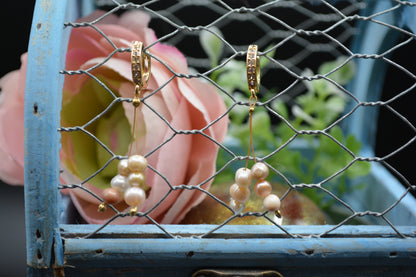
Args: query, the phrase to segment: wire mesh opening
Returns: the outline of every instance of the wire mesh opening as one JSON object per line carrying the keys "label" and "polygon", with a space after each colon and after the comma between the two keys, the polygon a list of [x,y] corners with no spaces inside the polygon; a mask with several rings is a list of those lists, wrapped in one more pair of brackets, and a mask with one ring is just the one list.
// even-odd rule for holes
{"label": "wire mesh opening", "polygon": [[[382,156],[392,151],[399,146],[407,143],[413,136],[413,131],[402,121],[389,116],[389,112],[385,109],[380,109],[379,121],[377,127],[376,152],[377,156]],[[382,96],[381,100],[389,99],[401,91],[405,91],[413,86],[411,78],[403,77],[402,72],[397,70],[393,66],[387,68],[387,77],[384,81]],[[392,166],[401,170],[408,180],[414,180],[415,176],[409,162],[412,158],[412,154],[414,151],[414,143],[406,147],[406,151],[402,151],[391,157],[388,161]],[[393,53],[391,59],[413,73],[415,72],[415,68],[413,64],[409,62],[408,57],[409,53],[413,53],[416,49],[415,41],[411,41]],[[414,117],[412,114],[412,109],[411,104],[414,98],[414,89],[412,89],[404,96],[391,105],[411,122],[414,123]],[[397,132],[401,134],[401,139],[396,136]],[[403,42],[407,38],[403,36],[400,38]],[[401,80],[401,82],[394,82],[394,80]],[[414,189],[411,194],[415,195]]]}
{"label": "wire mesh opening", "polygon": [[[208,237],[226,225],[250,218],[252,224],[270,224],[290,237],[298,237],[284,226],[288,224],[305,223],[322,225],[331,224],[319,237],[329,234],[344,224],[386,224],[391,226],[399,236],[403,236],[387,216],[414,188],[410,181],[387,162],[389,158],[407,149],[413,142],[416,130],[411,121],[401,115],[399,109],[390,105],[412,92],[407,88],[396,92],[387,99],[360,98],[347,84],[356,77],[355,70],[359,63],[386,63],[398,71],[414,85],[415,75],[388,57],[415,39],[412,32],[382,21],[383,15],[396,12],[405,7],[412,7],[411,3],[395,1],[391,8],[368,15],[361,15],[370,3],[363,1],[337,1],[333,4],[326,1],[266,1],[257,3],[253,6],[236,1],[225,3],[221,1],[152,1],[141,3],[125,3],[118,0],[102,6],[106,11],[95,17],[64,24],[79,34],[93,37],[90,47],[99,44],[98,54],[85,63],[77,64],[67,54],[67,66],[61,73],[66,75],[61,126],[63,151],[61,155],[64,168],[59,188],[71,194],[79,207],[90,207],[90,213],[83,216],[101,225],[88,235],[94,236],[110,223],[148,223],[156,225],[169,237],[176,237],[162,226],[166,223],[215,224],[207,232],[198,236]],[[150,159],[168,149],[174,154],[166,153],[166,157],[180,159],[182,154],[174,151],[173,142],[180,139],[202,146],[193,150],[203,151],[205,146],[218,153],[216,161],[196,162],[199,167],[214,166],[209,175],[192,175],[198,170],[190,171],[181,179],[173,179],[156,163],[149,162],[149,171],[153,178],[152,191],[160,189],[161,193],[152,195],[153,204],[145,206],[131,218],[126,205],[109,206],[105,214],[91,211],[102,201],[103,182],[108,184],[118,161],[126,156],[128,143],[131,139],[130,122],[133,86],[122,86],[128,79],[122,70],[117,71],[117,62],[129,59],[131,49],[127,38],[120,39],[103,31],[106,23],[128,14],[138,9],[151,17],[150,26],[158,38],[145,47],[159,71],[151,71],[163,80],[152,83],[141,101],[142,116],[149,116],[165,131],[152,147],[142,146],[143,154]],[[281,197],[283,222],[272,213],[268,213],[255,200],[241,212],[235,212],[229,205],[228,187],[233,181],[231,177],[247,158],[247,110],[249,103],[245,78],[242,74],[248,44],[258,44],[262,67],[262,78],[253,133],[256,156],[268,165],[273,181],[273,190]],[[358,124],[350,120],[357,111],[372,112],[380,107],[386,110],[410,131],[409,139],[382,156],[361,156],[369,141],[361,141],[347,132],[349,124]],[[212,117],[203,124],[192,124],[192,108],[182,119],[191,123],[178,122],[166,111],[173,107],[169,102],[163,103],[163,111],[159,110],[162,97],[181,92],[174,89],[189,82],[198,87],[209,87],[221,96],[226,106],[223,112],[210,113]],[[360,193],[374,164],[384,166],[396,175],[406,188],[399,198],[372,208],[371,202],[357,207],[351,195]],[[353,52],[361,24],[369,22],[406,38],[402,42],[376,53]],[[174,58],[160,54],[160,43],[175,46],[185,56],[189,69],[178,66]],[[230,119],[227,137],[218,140],[215,129]],[[117,130],[123,130],[124,148],[114,144],[111,134],[117,134]],[[204,37],[217,45],[212,53],[204,49]],[[142,132],[141,142],[146,140],[146,130],[158,135],[158,129],[148,128]],[[204,222],[202,213],[211,211],[210,219]],[[193,207],[188,213],[180,211],[184,206]],[[175,112],[183,111],[184,107],[177,103]],[[96,158],[88,164],[82,160]],[[378,184],[371,184],[372,189],[377,189]],[[306,223],[308,216],[316,217]],[[174,209],[179,220],[175,222]]]}

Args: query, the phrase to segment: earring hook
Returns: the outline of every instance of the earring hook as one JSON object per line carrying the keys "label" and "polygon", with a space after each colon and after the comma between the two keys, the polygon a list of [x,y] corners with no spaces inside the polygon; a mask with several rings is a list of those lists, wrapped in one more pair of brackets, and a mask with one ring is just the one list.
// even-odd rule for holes
{"label": "earring hook", "polygon": [[259,58],[257,53],[258,47],[257,45],[250,45],[248,48],[246,62],[248,87],[250,92],[255,94],[259,91],[260,83],[260,67]]}
{"label": "earring hook", "polygon": [[148,82],[150,77],[151,65],[151,59],[149,55],[144,51],[143,43],[138,41],[134,41],[131,53],[131,62],[132,80],[136,87],[136,91],[140,91],[147,88]]}

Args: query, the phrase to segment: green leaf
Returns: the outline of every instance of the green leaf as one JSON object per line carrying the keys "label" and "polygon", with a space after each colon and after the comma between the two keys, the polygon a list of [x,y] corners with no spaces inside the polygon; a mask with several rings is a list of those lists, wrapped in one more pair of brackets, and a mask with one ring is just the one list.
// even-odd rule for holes
{"label": "green leaf", "polygon": [[[344,151],[341,147],[341,146],[331,139],[325,136],[320,136],[320,147],[322,147],[322,151],[329,154],[335,158],[336,157],[332,155],[343,155],[342,151]],[[342,129],[338,126],[334,126],[329,132],[330,135],[335,138],[338,142],[343,143],[344,140],[343,135]],[[329,167],[332,165],[328,165]]]}
{"label": "green leaf", "polygon": [[310,125],[315,126],[313,125],[318,125],[318,124],[317,120],[299,106],[295,105],[292,108],[292,112],[294,116],[301,119]]}
{"label": "green leaf", "polygon": [[[269,115],[264,111],[258,111],[256,110],[253,114],[252,125],[253,123],[253,138],[256,140],[273,145],[274,145],[274,136],[271,129],[271,123]],[[263,147],[267,148],[267,145],[263,145]],[[258,145],[259,148],[262,145]]]}
{"label": "green leaf", "polygon": [[289,119],[289,113],[288,109],[286,105],[283,101],[277,100],[278,101],[274,101],[272,105],[273,105],[273,109],[279,114],[286,119]]}
{"label": "green leaf", "polygon": [[238,106],[234,106],[232,110],[230,112],[230,117],[229,115],[232,124],[239,125],[241,125],[247,117],[247,107]]}
{"label": "green leaf", "polygon": [[331,97],[326,101],[326,111],[328,111],[332,112],[337,115],[341,114],[344,111],[346,104],[344,99],[338,96],[335,96],[335,95]]}
{"label": "green leaf", "polygon": [[245,62],[232,60],[225,64],[223,68],[221,69],[220,74],[216,81],[219,85],[229,92],[231,93],[237,90],[244,92],[249,95],[247,86],[246,77],[246,71]]}
{"label": "green leaf", "polygon": [[347,136],[346,143],[346,147],[350,150],[355,154],[358,154],[360,150],[362,145],[361,142],[356,139],[354,135],[351,134]]}
{"label": "green leaf", "polygon": [[338,126],[337,125],[333,127],[329,132],[329,134],[335,138],[338,142],[343,143],[343,133],[342,129]]}
{"label": "green leaf", "polygon": [[[346,83],[352,79],[355,73],[355,64],[351,61],[350,61],[334,72],[329,75],[328,76],[328,77],[336,82],[341,85],[345,85]],[[323,75],[326,74],[343,63],[344,63],[347,58],[348,57],[343,56],[339,57],[334,61],[325,63],[320,66],[318,70],[318,73]]]}
{"label": "green leaf", "polygon": [[324,100],[330,95],[333,93],[333,88],[332,90],[329,81],[322,79],[312,80],[312,86],[317,95],[320,99]]}
{"label": "green leaf", "polygon": [[364,176],[370,173],[371,169],[371,165],[369,162],[361,161],[357,161],[352,165],[350,166],[346,172],[347,172],[348,177],[353,178]]}
{"label": "green leaf", "polygon": [[280,139],[283,143],[289,140],[295,133],[286,123],[282,122],[277,127],[275,131],[275,135],[277,139],[281,138]]}
{"label": "green leaf", "polygon": [[221,39],[223,35],[220,30],[217,27],[213,26],[209,28],[207,29],[209,30],[202,30],[199,37],[202,47],[208,56],[211,62],[211,66],[214,67],[218,65],[219,58],[221,57],[224,45]]}
{"label": "green leaf", "polygon": [[[261,69],[265,68],[270,62],[270,60],[264,56],[260,56],[259,58],[260,66]],[[274,57],[276,50],[275,48],[274,50],[268,53],[267,54],[268,57]],[[274,46],[272,45],[271,45],[266,48],[265,52]]]}
{"label": "green leaf", "polygon": [[300,152],[292,150],[287,148],[283,148],[277,154],[273,156],[273,161],[272,159],[271,165],[292,179],[294,178],[298,179],[299,182],[304,174],[301,169],[302,165],[302,156]]}

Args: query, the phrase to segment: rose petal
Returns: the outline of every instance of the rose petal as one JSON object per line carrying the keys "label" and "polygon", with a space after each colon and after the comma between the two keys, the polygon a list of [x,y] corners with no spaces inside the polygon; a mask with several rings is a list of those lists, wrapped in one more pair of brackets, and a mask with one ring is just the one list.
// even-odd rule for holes
{"label": "rose petal", "polygon": [[[0,136],[0,157],[3,157],[0,161],[0,175],[4,181],[10,184],[24,184],[24,172],[23,168],[24,162],[24,151],[23,147],[24,133],[24,96],[27,61],[27,53],[21,56],[22,64],[20,70],[9,73],[0,79],[0,86],[2,89],[2,93],[0,99],[0,132],[3,136]],[[13,117],[13,121],[9,119]]]}
{"label": "rose petal", "polygon": [[[163,224],[171,223],[172,224],[178,224],[184,217],[188,213],[190,209],[198,205],[206,196],[206,194],[198,190],[184,190],[181,194],[175,201],[175,202],[166,214],[161,222]],[[203,181],[208,179],[214,173],[215,169],[215,165],[210,160],[205,162],[199,162],[197,171],[190,176],[192,176],[188,184],[190,186],[194,186],[198,185]],[[209,190],[212,180],[211,180],[206,183],[202,186],[205,190]]]}
{"label": "rose petal", "polygon": [[[175,135],[171,140],[173,132],[171,129],[167,129],[163,141],[170,140],[155,152],[158,156],[154,167],[166,178],[172,186],[177,186],[182,184],[187,174],[187,163],[191,148],[191,143],[192,139],[189,135],[183,134]],[[149,183],[152,187],[148,198],[146,201],[146,209],[152,208],[155,205],[162,199],[170,189],[168,184],[160,176],[153,172],[149,173],[150,178]],[[187,102],[182,100],[179,105],[176,114],[172,117],[171,125],[177,130],[189,130],[191,127],[189,118],[187,116],[188,113]],[[156,218],[170,208],[170,207],[175,200],[177,192],[172,192],[150,215],[154,218]],[[153,154],[148,157],[151,158],[154,154]]]}
{"label": "rose petal", "polygon": [[[215,171],[215,160],[218,147],[212,140],[201,135],[174,134],[167,122],[177,130],[192,130],[205,128],[225,112],[225,105],[217,92],[212,86],[195,79],[171,78],[177,73],[188,74],[186,59],[176,48],[158,43],[153,45],[149,50],[156,58],[152,59],[152,74],[149,82],[148,91],[143,94],[144,98],[155,89],[162,87],[140,105],[138,112],[138,140],[140,153],[151,153],[148,157],[148,162],[174,186],[183,184],[196,186],[211,176]],[[150,214],[151,217],[164,223],[178,223],[191,207],[195,206],[205,197],[205,193],[185,190],[172,190],[163,178],[151,170],[147,169],[147,181],[151,189],[142,211],[146,211],[158,205]],[[142,12],[133,11],[124,13],[120,18],[117,25],[101,24],[108,20],[103,20],[96,24],[118,48],[130,47],[132,40],[142,40],[146,46],[152,44],[156,39],[153,31],[147,28],[150,17]],[[106,80],[107,86],[123,97],[133,98],[134,87],[131,83],[130,53],[113,53],[111,59],[89,72]],[[68,52],[69,56],[76,55],[74,64],[83,69],[88,69],[102,62],[114,51],[114,47],[104,38],[97,36],[98,32],[91,28],[84,28],[72,45],[84,50],[83,42],[87,45],[84,52],[76,49]],[[97,200],[82,192],[70,191],[75,204],[84,218],[91,223],[104,223],[111,213],[97,214]],[[210,138],[220,141],[224,138],[228,122],[226,116],[204,131]],[[85,84],[87,76],[78,76],[65,86],[75,91]],[[126,217],[119,218],[111,223],[149,223],[145,218]],[[124,102],[125,113],[131,125],[133,124],[133,108],[130,103]],[[91,56],[89,50],[97,46],[104,53],[96,52]],[[91,187],[99,196],[102,191]],[[211,180],[203,186],[208,190]],[[118,209],[128,211],[128,207],[124,206]],[[158,113],[157,114],[146,106],[147,104]],[[98,13],[93,16],[103,15]],[[108,19],[115,20],[112,16]],[[164,201],[159,203],[164,196]]]}
{"label": "rose petal", "polygon": [[152,30],[147,28],[148,24],[150,21],[150,16],[146,13],[143,12],[139,10],[132,10],[124,13],[120,18],[118,24],[134,32],[143,39],[145,37],[147,33],[152,32],[150,31]]}

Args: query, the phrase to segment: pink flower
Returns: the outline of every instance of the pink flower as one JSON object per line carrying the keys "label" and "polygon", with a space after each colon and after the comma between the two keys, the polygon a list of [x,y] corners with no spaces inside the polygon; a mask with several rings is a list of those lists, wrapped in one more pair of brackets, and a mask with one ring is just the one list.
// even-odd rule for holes
{"label": "pink flower", "polygon": [[0,79],[0,87],[1,89],[0,102],[0,178],[6,183],[15,185],[24,183],[24,171],[23,167],[24,163],[23,141],[24,137],[24,96],[26,72],[27,53],[21,56],[22,65],[20,70],[11,72]]}
{"label": "pink flower", "polygon": [[[152,188],[141,210],[145,212],[155,207],[149,215],[160,223],[179,223],[189,210],[203,200],[205,194],[197,190],[171,190],[169,184],[173,187],[181,185],[197,185],[205,182],[201,187],[208,190],[212,180],[206,181],[215,173],[215,164],[218,147],[210,138],[221,141],[226,134],[228,119],[224,117],[208,128],[204,130],[204,134],[176,134],[163,120],[143,103],[139,106],[138,117],[139,134],[137,138],[138,152],[147,156],[148,162],[158,173],[150,169],[146,170],[146,184]],[[223,115],[226,110],[225,104],[214,87],[200,80],[174,77],[172,72],[188,74],[186,58],[174,47],[158,43],[148,49],[157,58],[152,60],[151,76],[145,97],[160,87],[162,88],[144,101],[159,114],[176,130],[201,130]],[[115,100],[108,91],[95,80],[84,74],[66,76],[64,87],[61,121],[63,127],[83,126],[104,110]],[[78,184],[92,175],[111,159],[111,155],[84,132],[62,132],[61,160],[64,171],[61,178],[65,184]],[[85,129],[99,139],[116,155],[126,155],[130,144],[133,119],[133,107],[131,103],[123,102],[116,102],[99,120],[92,122]],[[114,47],[92,27],[72,28],[66,59],[66,70],[86,70],[101,63],[114,51]],[[146,47],[155,42],[156,38],[153,31],[147,27],[150,17],[145,13],[138,11],[128,11],[121,16],[109,15],[95,25],[99,29],[119,48],[130,48],[133,41],[142,41]],[[131,79],[130,52],[115,54],[107,61],[90,72],[118,97],[133,98],[134,88]],[[17,183],[23,181],[22,161],[23,157],[23,126],[21,133],[10,134],[11,138],[19,137],[20,141],[1,137],[0,146],[0,153],[14,162],[13,166],[6,166],[2,159],[0,163],[0,175],[6,182]],[[100,224],[105,222],[115,214],[110,208],[104,213],[97,212],[98,200],[90,194],[80,189],[70,189],[70,194],[75,205],[80,213],[87,222]],[[3,78],[1,84],[5,92],[1,104],[0,113],[8,113],[10,109],[9,105],[15,102],[20,105],[16,110],[23,125],[23,88],[12,87],[19,76],[24,79],[24,62],[20,73],[12,73]],[[83,185],[101,197],[104,188],[109,187],[111,178],[116,174],[117,159]],[[131,217],[117,218],[113,223],[124,224],[149,222],[145,218]],[[78,22],[92,21],[105,13],[98,11]],[[0,132],[6,134],[10,123],[2,122]],[[125,203],[116,205],[118,210],[129,210]],[[161,63],[157,59],[166,63],[170,69]],[[20,145],[11,145],[17,141]]]}

